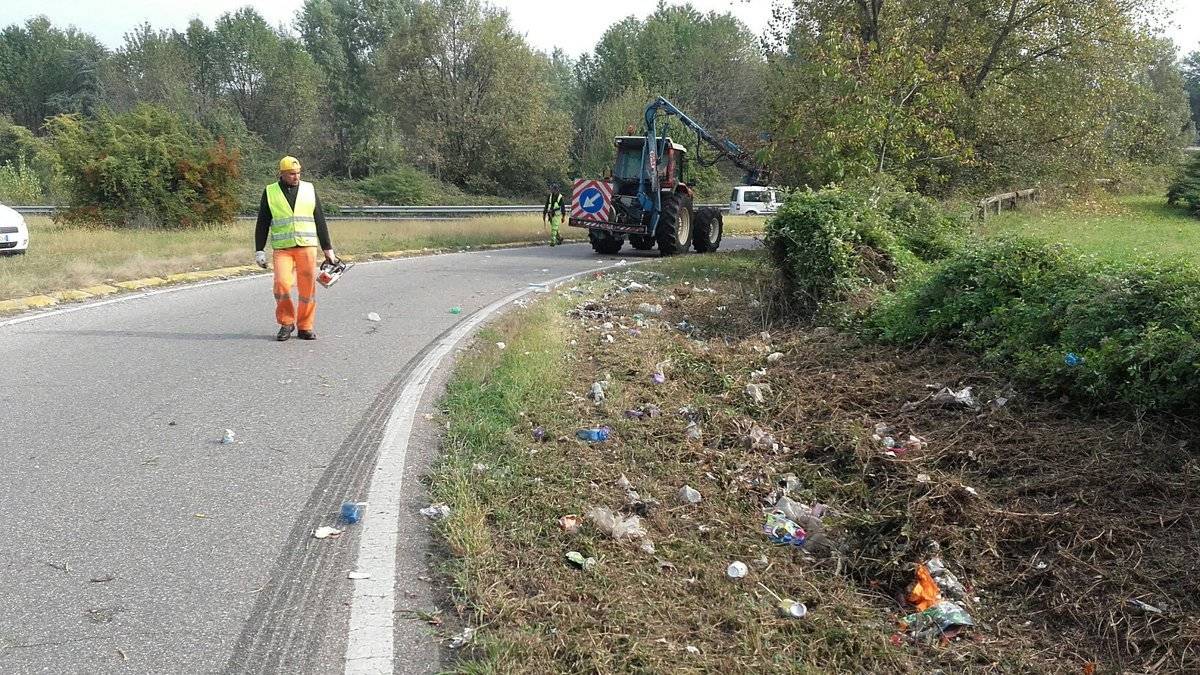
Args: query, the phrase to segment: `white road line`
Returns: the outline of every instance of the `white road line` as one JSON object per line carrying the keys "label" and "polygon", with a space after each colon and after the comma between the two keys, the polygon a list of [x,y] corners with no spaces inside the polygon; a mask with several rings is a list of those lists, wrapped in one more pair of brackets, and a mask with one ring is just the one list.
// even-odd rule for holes
{"label": "white road line", "polygon": [[[483,308],[457,326],[429,352],[412,372],[393,408],[381,439],[377,461],[367,494],[367,517],[362,520],[355,570],[370,573],[370,578],[354,581],[344,671],[346,675],[392,673],[394,661],[394,624],[396,562],[401,493],[407,449],[415,415],[431,376],[446,354],[490,316],[508,304],[535,291],[525,288]],[[556,278],[540,284],[552,288],[571,278],[611,267],[604,266]]]}

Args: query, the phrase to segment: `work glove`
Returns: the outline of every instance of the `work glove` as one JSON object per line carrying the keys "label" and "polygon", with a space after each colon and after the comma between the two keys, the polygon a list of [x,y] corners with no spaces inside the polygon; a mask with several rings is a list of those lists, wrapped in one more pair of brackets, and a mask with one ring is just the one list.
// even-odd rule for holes
{"label": "work glove", "polygon": [[264,269],[267,269],[267,257],[265,251],[260,250],[255,252],[255,261],[257,265]]}

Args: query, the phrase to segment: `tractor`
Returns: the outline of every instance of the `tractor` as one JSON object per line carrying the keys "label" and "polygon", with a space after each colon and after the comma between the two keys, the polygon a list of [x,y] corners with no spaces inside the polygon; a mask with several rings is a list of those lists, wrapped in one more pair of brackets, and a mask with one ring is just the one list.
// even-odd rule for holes
{"label": "tractor", "polygon": [[732,141],[714,136],[661,96],[645,108],[645,134],[641,136],[628,135],[615,137],[616,156],[609,180],[576,180],[573,187],[569,225],[588,229],[590,243],[598,254],[615,254],[623,247],[626,237],[636,250],[650,250],[657,246],[661,256],[686,252],[690,247],[701,253],[716,251],[723,236],[723,218],[719,209],[711,207],[694,208],[693,191],[686,183],[687,149],[667,135],[665,127],[661,137],[656,129],[659,113],[675,116],[701,140],[715,148],[719,155],[709,162],[725,157],[747,172],[743,183],[754,185],[766,185],[770,178],[769,172],[754,162],[750,154]]}

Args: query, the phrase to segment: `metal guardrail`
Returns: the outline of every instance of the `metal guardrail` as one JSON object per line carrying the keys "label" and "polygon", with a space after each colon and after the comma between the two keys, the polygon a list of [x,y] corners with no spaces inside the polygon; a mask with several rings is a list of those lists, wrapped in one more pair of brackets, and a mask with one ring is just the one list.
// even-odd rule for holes
{"label": "metal guardrail", "polygon": [[[443,206],[391,206],[387,205],[371,206],[339,207],[337,214],[328,214],[326,219],[333,220],[367,219],[378,220],[453,220],[476,216],[518,213],[541,213],[543,205],[490,205],[468,206],[453,205]],[[18,206],[9,207],[25,215],[53,215],[63,207],[40,205]],[[699,204],[695,207],[713,207],[728,212],[729,204]]]}

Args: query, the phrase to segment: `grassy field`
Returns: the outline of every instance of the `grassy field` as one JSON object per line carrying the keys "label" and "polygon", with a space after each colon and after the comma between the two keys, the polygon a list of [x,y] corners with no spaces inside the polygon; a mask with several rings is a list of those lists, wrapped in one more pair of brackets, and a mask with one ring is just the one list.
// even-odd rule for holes
{"label": "grassy field", "polygon": [[[1012,389],[1002,373],[982,372],[976,358],[946,350],[883,347],[829,330],[770,323],[770,276],[761,253],[735,253],[696,258],[676,258],[582,281],[493,323],[464,354],[443,404],[448,431],[429,488],[452,512],[437,528],[450,555],[442,567],[451,597],[441,611],[479,628],[447,671],[471,673],[627,672],[954,673],[1073,672],[1184,672],[1200,658],[1199,591],[1194,575],[1193,511],[1200,506],[1200,473],[1189,444],[1197,430],[1186,420],[1132,417],[1083,418],[1059,401],[1040,401]],[[900,626],[917,565],[937,555],[965,588],[957,594],[976,626],[920,637]],[[764,515],[781,493],[798,503],[824,505],[803,549],[771,543],[763,533]],[[617,541],[588,513],[597,506],[640,517],[645,535]],[[982,406],[945,405],[930,399],[939,386],[971,387]],[[601,444],[578,441],[576,429],[608,425],[613,437]],[[781,598],[804,602],[809,612],[803,620],[780,614]],[[414,618],[445,626],[455,624],[431,609]],[[699,503],[685,503],[677,496],[685,484],[702,494]],[[745,578],[726,577],[732,561],[746,563]],[[583,520],[576,532],[558,524],[571,513]],[[883,433],[910,441],[890,451]],[[600,382],[602,401],[587,395]],[[629,291],[632,280],[654,288]]]}
{"label": "grassy field", "polygon": [[1183,209],[1166,205],[1164,196],[1142,195],[1109,199],[1099,202],[1078,202],[1060,207],[1028,207],[990,218],[980,228],[983,234],[1017,233],[1054,241],[1068,243],[1105,258],[1125,259],[1156,255],[1197,260],[1200,255],[1200,219],[1190,215]]}
{"label": "grassy field", "polygon": [[[253,263],[253,222],[245,220],[226,225],[177,231],[88,228],[55,224],[47,217],[28,217],[31,248],[25,256],[0,257],[0,300],[84,287],[108,281],[120,281]],[[546,240],[549,235],[538,214],[517,214],[458,220],[426,221],[330,221],[331,238],[338,254],[353,256],[399,250],[434,249]],[[761,231],[763,218],[730,217],[726,226],[729,234]],[[563,226],[560,234],[569,241],[586,241],[586,230]]]}

